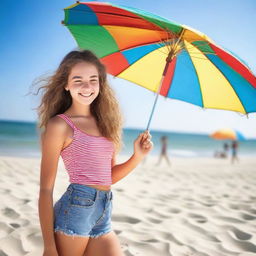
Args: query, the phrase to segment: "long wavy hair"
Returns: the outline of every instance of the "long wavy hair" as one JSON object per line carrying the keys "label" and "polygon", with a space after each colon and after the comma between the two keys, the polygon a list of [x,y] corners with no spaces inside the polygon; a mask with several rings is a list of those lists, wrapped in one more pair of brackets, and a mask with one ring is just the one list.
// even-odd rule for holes
{"label": "long wavy hair", "polygon": [[45,130],[48,120],[58,114],[65,112],[72,104],[72,98],[69,91],[64,90],[68,81],[68,77],[73,66],[83,61],[88,62],[96,66],[99,74],[99,83],[100,85],[99,94],[95,100],[91,103],[90,108],[92,114],[95,118],[101,134],[115,143],[115,151],[119,153],[123,145],[122,138],[122,133],[123,117],[114,91],[110,86],[107,80],[106,68],[105,67],[94,53],[88,50],[75,50],[70,52],[64,57],[56,71],[51,75],[46,78],[44,77],[40,79],[34,85],[38,83],[43,83],[43,85],[38,88],[36,96],[41,89],[43,91],[40,105],[36,108],[39,120],[37,128]]}

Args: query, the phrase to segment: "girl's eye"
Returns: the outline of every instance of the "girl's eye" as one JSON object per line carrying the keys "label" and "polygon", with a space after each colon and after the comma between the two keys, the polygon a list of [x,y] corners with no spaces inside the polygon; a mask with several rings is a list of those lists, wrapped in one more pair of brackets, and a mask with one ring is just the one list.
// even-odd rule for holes
{"label": "girl's eye", "polygon": [[[75,80],[74,83],[77,84],[82,84],[83,83],[82,80]],[[98,83],[98,80],[90,80],[90,83],[94,84]]]}

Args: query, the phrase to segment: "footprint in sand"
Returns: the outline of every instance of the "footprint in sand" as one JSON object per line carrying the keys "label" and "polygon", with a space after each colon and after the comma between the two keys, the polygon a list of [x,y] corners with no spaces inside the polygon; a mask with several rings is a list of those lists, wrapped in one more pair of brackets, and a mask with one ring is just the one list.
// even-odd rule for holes
{"label": "footprint in sand", "polygon": [[181,212],[181,210],[177,208],[170,208],[169,207],[168,212],[175,214],[177,214]]}
{"label": "footprint in sand", "polygon": [[215,203],[207,203],[201,202],[201,205],[208,207],[212,207],[216,205]]}
{"label": "footprint in sand", "polygon": [[2,210],[2,211],[4,215],[13,219],[15,219],[19,217],[20,216],[17,212],[12,209],[12,208],[7,207]]}
{"label": "footprint in sand", "polygon": [[[15,229],[13,229],[5,223],[4,222],[0,222],[0,230],[1,230],[0,234],[0,238],[5,237],[13,231]],[[1,253],[0,255],[1,256]]]}
{"label": "footprint in sand", "polygon": [[26,226],[30,224],[30,221],[26,219],[19,219],[19,222],[22,227]]}
{"label": "footprint in sand", "polygon": [[123,232],[123,231],[115,229],[114,228],[114,232],[118,235]]}
{"label": "footprint in sand", "polygon": [[236,204],[230,204],[228,205],[230,209],[237,210],[241,209],[240,208],[240,206]]}
{"label": "footprint in sand", "polygon": [[224,222],[231,223],[237,223],[235,224],[239,223],[243,223],[245,222],[241,220],[236,218],[223,216],[216,216],[216,219],[218,219]]}
{"label": "footprint in sand", "polygon": [[136,218],[130,217],[129,217],[121,215],[113,215],[112,220],[114,221],[121,222],[125,222],[133,224],[137,224],[138,223],[142,221]]}
{"label": "footprint in sand", "polygon": [[11,190],[9,189],[4,189],[4,193],[6,193],[6,194],[11,192]]}
{"label": "footprint in sand", "polygon": [[236,238],[240,240],[248,240],[252,238],[252,235],[248,233],[244,232],[237,228],[233,227],[232,227],[229,232]]}
{"label": "footprint in sand", "polygon": [[151,208],[151,209],[146,212],[151,213],[153,214],[151,215],[153,215],[157,218],[163,219],[168,218],[171,216],[169,215],[160,213],[157,211]]}
{"label": "footprint in sand", "polygon": [[151,213],[153,210],[153,208],[151,208],[145,211],[148,213]]}
{"label": "footprint in sand", "polygon": [[9,256],[6,254],[1,250],[0,251],[0,256]]}
{"label": "footprint in sand", "polygon": [[201,223],[206,223],[208,221],[207,218],[201,215],[192,213],[189,213],[188,216],[189,217],[195,220],[196,222]]}
{"label": "footprint in sand", "polygon": [[23,199],[23,203],[25,204],[31,201],[32,200],[27,199]]}
{"label": "footprint in sand", "polygon": [[19,228],[21,226],[17,223],[10,223],[10,225],[14,228]]}
{"label": "footprint in sand", "polygon": [[142,242],[153,243],[159,243],[159,240],[155,239],[150,239],[148,240],[141,240]]}
{"label": "footprint in sand", "polygon": [[250,214],[255,214],[256,216],[256,209],[251,208],[253,209],[248,209],[248,212],[252,213]]}
{"label": "footprint in sand", "polygon": [[151,222],[155,224],[159,224],[162,223],[162,220],[156,219],[151,217],[147,217],[147,219]]}
{"label": "footprint in sand", "polygon": [[256,216],[250,215],[245,213],[241,213],[240,216],[243,218],[241,219],[248,220],[248,221],[255,220],[256,218]]}

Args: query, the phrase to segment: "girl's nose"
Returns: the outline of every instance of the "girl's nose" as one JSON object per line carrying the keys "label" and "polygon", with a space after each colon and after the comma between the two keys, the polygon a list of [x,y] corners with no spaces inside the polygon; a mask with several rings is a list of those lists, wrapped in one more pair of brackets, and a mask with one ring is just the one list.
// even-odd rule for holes
{"label": "girl's nose", "polygon": [[85,88],[89,87],[89,83],[87,82],[83,82],[82,87],[86,87]]}

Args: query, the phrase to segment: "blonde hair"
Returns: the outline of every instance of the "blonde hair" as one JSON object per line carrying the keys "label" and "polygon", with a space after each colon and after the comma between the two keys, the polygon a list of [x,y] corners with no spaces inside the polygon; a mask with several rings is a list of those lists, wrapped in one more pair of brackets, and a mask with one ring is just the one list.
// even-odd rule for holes
{"label": "blonde hair", "polygon": [[122,140],[122,131],[123,119],[120,108],[113,89],[110,86],[107,81],[107,76],[105,67],[94,53],[88,50],[76,50],[68,53],[63,59],[54,74],[46,78],[39,79],[39,82],[43,82],[43,85],[39,87],[36,94],[38,94],[39,90],[43,89],[42,99],[40,105],[36,108],[39,119],[38,128],[45,129],[48,120],[58,114],[65,112],[72,104],[72,98],[69,91],[64,90],[66,85],[67,85],[68,77],[73,66],[78,63],[83,62],[88,62],[96,66],[99,74],[99,81],[100,85],[99,94],[95,100],[91,103],[90,108],[92,114],[95,118],[101,134],[105,137],[113,141],[115,145],[115,151],[119,153],[123,145]]}

